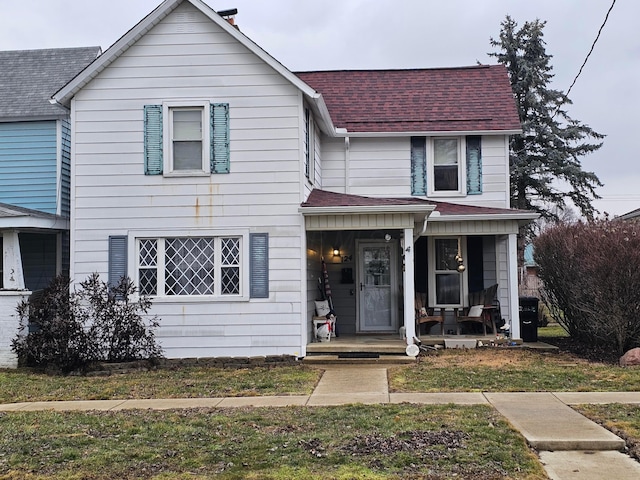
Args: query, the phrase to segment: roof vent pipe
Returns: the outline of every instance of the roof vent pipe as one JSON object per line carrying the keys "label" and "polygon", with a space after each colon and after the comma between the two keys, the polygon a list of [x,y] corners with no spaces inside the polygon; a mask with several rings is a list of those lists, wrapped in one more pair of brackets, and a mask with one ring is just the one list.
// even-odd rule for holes
{"label": "roof vent pipe", "polygon": [[238,27],[235,23],[235,16],[238,12],[237,8],[233,8],[235,9],[222,10],[217,12],[220,16],[229,22],[229,24],[230,24],[236,28],[238,28]]}

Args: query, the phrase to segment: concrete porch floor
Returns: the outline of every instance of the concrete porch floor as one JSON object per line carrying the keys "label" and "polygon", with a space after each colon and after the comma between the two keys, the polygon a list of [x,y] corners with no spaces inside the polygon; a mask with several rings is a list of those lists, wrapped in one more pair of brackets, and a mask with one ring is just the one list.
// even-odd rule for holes
{"label": "concrete porch floor", "polygon": [[[337,337],[332,337],[329,342],[315,342],[307,344],[307,355],[329,355],[352,354],[360,353],[365,354],[394,355],[406,355],[406,341],[396,334],[364,334],[360,335],[341,335]],[[456,340],[475,340],[487,345],[496,339],[491,335],[447,335],[443,336],[435,335],[422,335],[419,340],[425,345],[431,346],[440,345],[444,347],[445,339]],[[556,350],[556,347],[540,342],[523,343],[518,341],[519,347],[548,350]]]}

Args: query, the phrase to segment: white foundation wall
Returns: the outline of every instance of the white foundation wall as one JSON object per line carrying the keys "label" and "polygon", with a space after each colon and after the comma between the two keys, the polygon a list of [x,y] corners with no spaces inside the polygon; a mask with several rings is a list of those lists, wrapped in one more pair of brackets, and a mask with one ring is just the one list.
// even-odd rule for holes
{"label": "white foundation wall", "polygon": [[22,291],[18,292],[12,291],[0,291],[0,368],[17,368],[18,364],[18,359],[15,353],[11,349],[11,344],[13,340],[19,332],[20,322],[17,314],[16,309],[20,302],[27,299],[31,293],[30,291]]}

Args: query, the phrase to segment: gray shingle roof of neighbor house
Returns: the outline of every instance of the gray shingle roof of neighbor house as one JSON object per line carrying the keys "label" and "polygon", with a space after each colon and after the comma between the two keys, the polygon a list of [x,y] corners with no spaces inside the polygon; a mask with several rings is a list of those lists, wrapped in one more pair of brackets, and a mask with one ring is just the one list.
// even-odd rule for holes
{"label": "gray shingle roof of neighbor house", "polygon": [[55,93],[83,70],[101,54],[101,47],[79,47],[77,48],[64,48],[33,50],[0,51],[0,121],[8,121],[46,119],[56,118],[67,115],[67,111],[60,106],[51,104],[49,100]]}

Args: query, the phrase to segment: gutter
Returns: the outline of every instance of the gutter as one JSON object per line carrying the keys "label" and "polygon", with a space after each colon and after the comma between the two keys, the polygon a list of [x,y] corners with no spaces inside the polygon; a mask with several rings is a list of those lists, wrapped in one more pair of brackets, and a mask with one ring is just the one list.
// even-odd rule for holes
{"label": "gutter", "polygon": [[365,214],[392,213],[424,213],[428,216],[436,207],[436,205],[380,205],[378,206],[344,206],[322,207],[299,207],[297,210],[305,216],[334,215]]}

